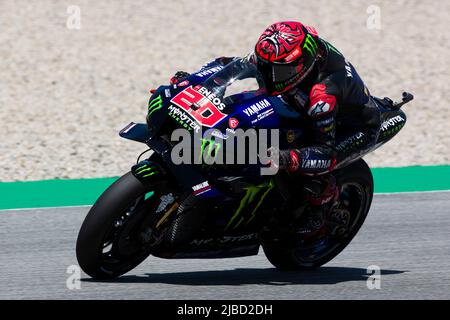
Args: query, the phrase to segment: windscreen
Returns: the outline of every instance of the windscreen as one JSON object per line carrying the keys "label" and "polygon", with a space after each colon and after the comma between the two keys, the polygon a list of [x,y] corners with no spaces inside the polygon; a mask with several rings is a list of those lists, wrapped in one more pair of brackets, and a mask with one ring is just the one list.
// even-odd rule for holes
{"label": "windscreen", "polygon": [[252,98],[266,93],[262,76],[258,70],[252,58],[252,54],[242,58],[237,58],[231,62],[218,72],[207,79],[202,85],[213,92],[216,97],[221,98],[227,105],[239,102],[239,100]]}

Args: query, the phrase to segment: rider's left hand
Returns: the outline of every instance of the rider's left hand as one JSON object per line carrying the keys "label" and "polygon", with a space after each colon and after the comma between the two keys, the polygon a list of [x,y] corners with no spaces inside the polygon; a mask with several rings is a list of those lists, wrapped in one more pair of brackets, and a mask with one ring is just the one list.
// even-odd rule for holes
{"label": "rider's left hand", "polygon": [[174,76],[170,79],[170,84],[176,84],[181,80],[189,76],[190,74],[184,71],[177,71]]}

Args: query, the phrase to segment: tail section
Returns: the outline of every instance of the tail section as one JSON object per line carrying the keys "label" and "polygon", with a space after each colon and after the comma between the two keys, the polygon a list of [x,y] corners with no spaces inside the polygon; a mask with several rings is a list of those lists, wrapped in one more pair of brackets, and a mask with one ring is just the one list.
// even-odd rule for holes
{"label": "tail section", "polygon": [[402,106],[414,99],[414,97],[411,93],[403,92],[401,101],[396,102],[386,97],[383,99],[373,97],[378,106],[381,111],[381,115],[382,123],[379,136],[377,143],[377,147],[378,147],[393,138],[404,126],[406,122],[407,118],[405,113],[401,109]]}

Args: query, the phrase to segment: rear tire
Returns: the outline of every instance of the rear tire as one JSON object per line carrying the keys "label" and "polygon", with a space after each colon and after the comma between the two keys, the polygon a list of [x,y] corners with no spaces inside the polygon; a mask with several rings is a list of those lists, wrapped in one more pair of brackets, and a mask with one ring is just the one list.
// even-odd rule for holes
{"label": "rear tire", "polygon": [[[142,199],[149,190],[129,172],[115,182],[103,193],[90,210],[83,223],[79,232],[76,247],[76,253],[78,262],[83,271],[95,279],[111,279],[121,275],[129,271],[146,259],[150,252],[144,248],[139,249],[136,253],[118,260],[116,264],[110,264],[106,263],[103,251],[106,238],[113,228],[114,224],[124,215],[137,199]],[[150,212],[142,213],[138,209],[136,215],[142,216]]]}
{"label": "rear tire", "polygon": [[308,258],[301,254],[302,247],[290,248],[281,247],[272,243],[263,244],[263,248],[266,256],[273,266],[282,270],[308,270],[317,268],[328,262],[338,255],[351,241],[357,233],[364,222],[370,208],[373,196],[373,178],[370,169],[364,160],[361,159],[335,172],[334,173],[336,178],[337,184],[341,190],[345,186],[354,186],[356,191],[357,185],[361,193],[361,203],[357,215],[350,224],[351,228],[347,234],[333,247],[323,255],[316,258]]}

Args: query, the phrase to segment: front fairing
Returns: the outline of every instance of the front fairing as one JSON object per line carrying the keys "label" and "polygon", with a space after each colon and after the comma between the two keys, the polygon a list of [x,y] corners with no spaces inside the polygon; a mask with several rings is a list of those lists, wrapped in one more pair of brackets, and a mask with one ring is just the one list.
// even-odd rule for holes
{"label": "front fairing", "polygon": [[[219,136],[226,137],[237,129],[261,128],[272,129],[295,127],[299,122],[300,115],[289,107],[280,96],[269,96],[266,91],[262,77],[252,60],[251,55],[244,58],[235,58],[225,66],[216,61],[211,62],[198,71],[172,85],[159,87],[149,102],[149,115],[147,121],[153,134],[165,132],[170,133],[177,128],[183,128],[193,132],[205,132],[212,128]],[[154,108],[157,100],[162,98],[162,107],[158,109]]]}

